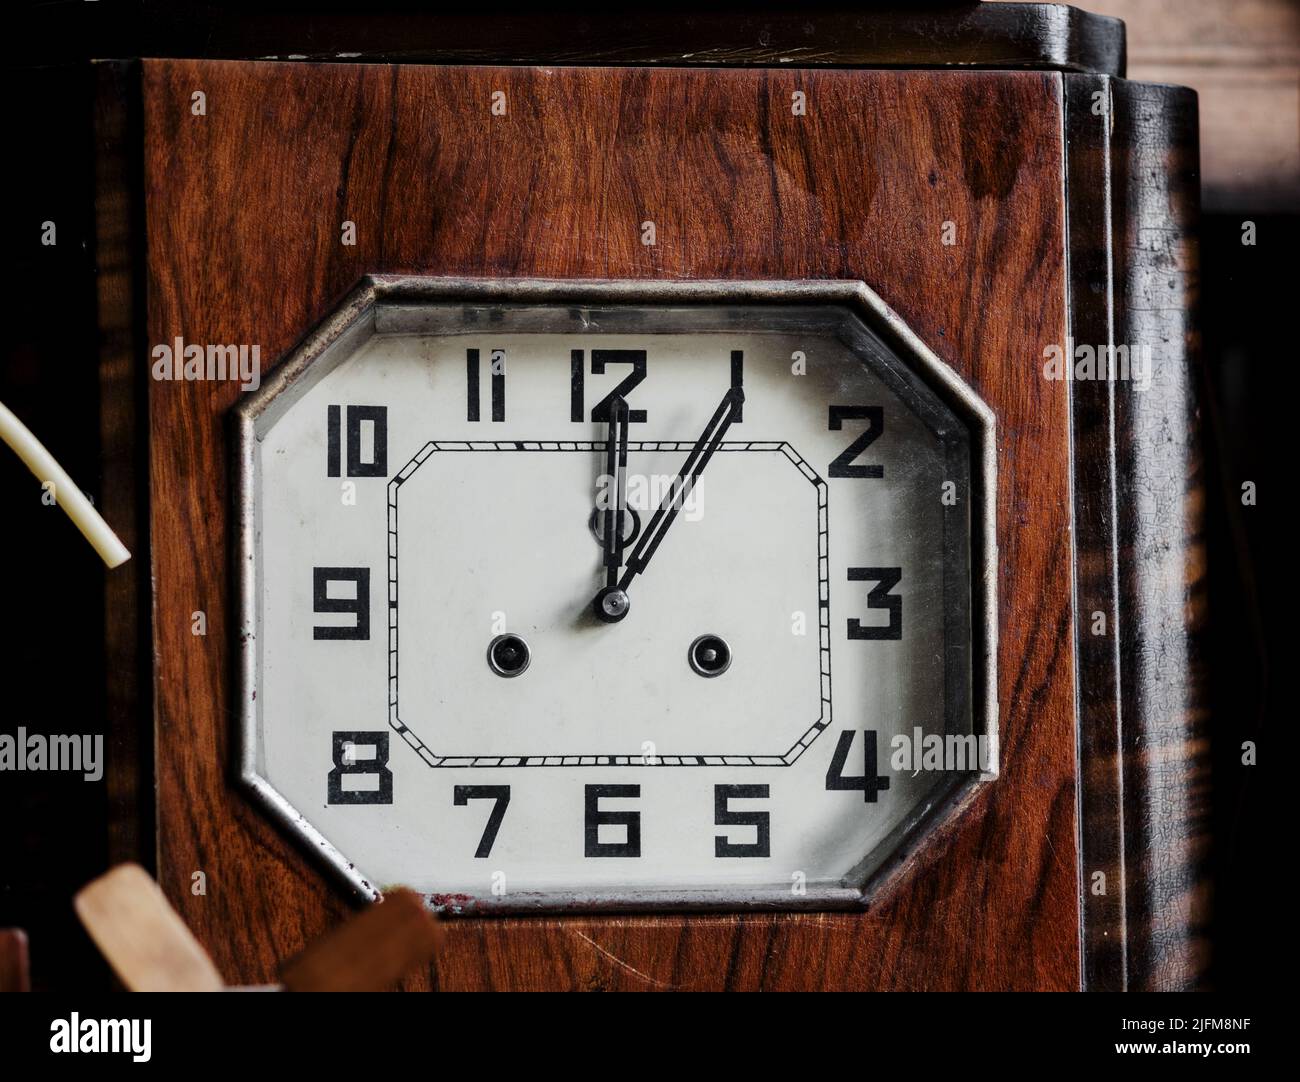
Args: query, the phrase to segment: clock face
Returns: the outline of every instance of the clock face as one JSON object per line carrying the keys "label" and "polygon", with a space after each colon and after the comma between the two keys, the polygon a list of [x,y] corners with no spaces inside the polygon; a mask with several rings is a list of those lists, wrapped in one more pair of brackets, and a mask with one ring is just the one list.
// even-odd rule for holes
{"label": "clock face", "polygon": [[985,618],[988,413],[908,335],[878,335],[856,305],[804,297],[730,300],[599,295],[578,303],[542,293],[446,298],[420,282],[366,293],[290,358],[242,413],[245,776],[271,807],[364,891],[406,884],[453,908],[840,904],[859,898],[869,875],[963,783],[996,770],[985,668],[991,645]]}

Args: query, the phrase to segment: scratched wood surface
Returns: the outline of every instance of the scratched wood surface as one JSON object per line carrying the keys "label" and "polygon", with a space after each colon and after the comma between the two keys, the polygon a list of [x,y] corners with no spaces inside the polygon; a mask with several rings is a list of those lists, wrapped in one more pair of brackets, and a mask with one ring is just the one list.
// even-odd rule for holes
{"label": "scratched wood surface", "polygon": [[[1003,773],[943,835],[913,854],[898,881],[864,913],[452,920],[437,969],[411,988],[1076,988],[1079,982],[1067,386],[1041,378],[1042,347],[1065,336],[1060,76],[1047,73],[413,67],[146,60],[143,66],[149,341],[260,342],[264,358],[277,358],[365,273],[634,278],[832,278],[865,280],[992,405],[999,419],[1000,686]],[[228,412],[239,393],[233,385],[150,382],[150,407],[159,881],[229,980],[259,982],[347,911],[347,899],[234,787]],[[191,612],[207,612],[207,637],[191,635]],[[506,92],[507,115],[489,115],[492,91]],[[356,247],[339,243],[343,220],[356,222]],[[642,246],[640,222],[656,222],[657,245]],[[808,115],[792,116],[792,91],[807,93]],[[193,91],[207,94],[207,116],[190,114]],[[207,894],[191,894],[191,874],[206,872]],[[957,244],[941,244],[943,223],[954,222]]]}
{"label": "scratched wood surface", "polygon": [[[1199,191],[1196,96],[1183,88],[1126,82],[1110,85],[1099,76],[1066,75],[1073,339],[1077,342],[1145,345],[1153,351],[1150,383],[1076,383],[1073,390],[1075,528],[1081,775],[1082,856],[1089,883],[1100,872],[1108,887],[1083,892],[1084,980],[1090,990],[1172,990],[1202,985],[1208,975],[1210,903],[1206,865],[1212,797],[1204,640],[1208,600],[1196,305],[1200,268],[1195,226]],[[1108,93],[1113,124],[1100,125],[1091,108],[1097,92]],[[1086,625],[1094,612],[1104,612],[1110,631],[1098,637]]]}

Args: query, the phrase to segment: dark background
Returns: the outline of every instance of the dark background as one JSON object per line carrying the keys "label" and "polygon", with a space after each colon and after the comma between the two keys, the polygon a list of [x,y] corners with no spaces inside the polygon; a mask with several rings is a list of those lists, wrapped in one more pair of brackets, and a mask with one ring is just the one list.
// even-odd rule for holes
{"label": "dark background", "polygon": [[[1202,225],[1201,302],[1211,597],[1209,668],[1212,676],[1214,784],[1212,873],[1216,896],[1211,987],[1252,989],[1275,946],[1276,847],[1266,845],[1263,799],[1269,760],[1266,732],[1279,721],[1279,703],[1269,681],[1282,659],[1282,627],[1292,597],[1284,568],[1283,476],[1297,350],[1292,326],[1300,315],[1295,262],[1300,233],[1297,202],[1284,192],[1280,214],[1276,175],[1254,212],[1248,182],[1234,193],[1231,208],[1205,214]],[[97,503],[102,485],[94,217],[93,86],[88,57],[151,55],[259,55],[317,51],[340,26],[326,17],[347,5],[259,4],[257,24],[242,22],[229,5],[61,1],[24,5],[0,72],[9,147],[3,269],[7,332],[0,344],[0,399],[28,424]],[[106,611],[104,567],[60,510],[41,504],[39,483],[7,449],[0,449],[0,541],[6,571],[0,620],[0,731],[105,732],[105,630],[116,614]],[[37,988],[108,988],[112,978],[74,917],[70,897],[111,863],[107,787],[64,774],[0,774],[0,926],[25,927],[31,939],[33,978]],[[365,51],[368,34],[401,5],[368,5],[366,16],[352,21],[350,51]],[[1260,767],[1241,766],[1241,742],[1250,738],[1260,745]],[[1247,479],[1257,484],[1258,506],[1242,507],[1239,490]],[[57,222],[57,246],[40,244],[41,222]],[[1244,220],[1256,222],[1257,245],[1241,245]],[[146,701],[138,724],[146,735],[152,727]],[[133,558],[147,567],[148,551],[140,545]]]}

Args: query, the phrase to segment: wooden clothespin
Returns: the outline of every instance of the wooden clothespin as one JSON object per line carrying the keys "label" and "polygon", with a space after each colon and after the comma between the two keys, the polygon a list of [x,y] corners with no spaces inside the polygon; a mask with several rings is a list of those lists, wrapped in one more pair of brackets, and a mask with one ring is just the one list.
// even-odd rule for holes
{"label": "wooden clothespin", "polygon": [[[84,926],[128,989],[135,991],[216,991],[226,987],[211,960],[149,875],[136,864],[123,864],[86,886],[75,898],[75,908]],[[414,967],[428,962],[442,941],[441,925],[415,892],[398,890],[387,893],[383,901],[354,917],[307,948],[282,969],[282,983],[268,990],[311,991],[362,991],[387,989]]]}
{"label": "wooden clothespin", "polygon": [[414,967],[427,963],[440,947],[443,936],[442,924],[425,906],[421,896],[406,889],[387,892],[382,902],[357,915],[311,945],[280,970],[283,984],[287,991],[381,991],[390,987]]}
{"label": "wooden clothespin", "polygon": [[166,899],[156,882],[137,864],[121,864],[86,886],[76,896],[73,903],[80,921],[129,991],[218,991],[225,985],[213,962]]}
{"label": "wooden clothespin", "polygon": [[14,928],[0,929],[0,992],[30,992],[30,974],[27,936],[23,930]]}

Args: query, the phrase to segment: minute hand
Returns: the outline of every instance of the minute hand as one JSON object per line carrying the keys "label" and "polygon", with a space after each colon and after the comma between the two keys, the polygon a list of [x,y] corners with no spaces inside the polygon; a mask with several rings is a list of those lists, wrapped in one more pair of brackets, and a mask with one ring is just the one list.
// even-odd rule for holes
{"label": "minute hand", "polygon": [[689,494],[725,435],[744,402],[744,390],[734,386],[724,396],[670,487],[668,491],[626,562],[626,567],[618,588],[626,591],[633,578],[645,570]]}

